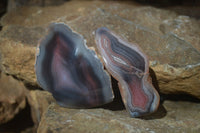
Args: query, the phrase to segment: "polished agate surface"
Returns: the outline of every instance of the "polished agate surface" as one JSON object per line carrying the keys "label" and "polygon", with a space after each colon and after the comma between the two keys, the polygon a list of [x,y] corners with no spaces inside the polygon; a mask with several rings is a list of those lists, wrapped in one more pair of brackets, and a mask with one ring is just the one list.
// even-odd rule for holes
{"label": "polished agate surface", "polygon": [[67,107],[78,108],[86,108],[95,107],[112,101],[114,96],[112,91],[111,86],[110,76],[105,72],[102,64],[95,53],[95,52],[86,47],[86,42],[82,36],[77,33],[75,33],[66,25],[62,23],[54,23],[49,26],[48,32],[46,36],[42,39],[38,47],[39,49],[37,55],[35,67],[36,71],[37,80],[40,86],[44,89],[52,93],[53,96],[61,106]]}
{"label": "polished agate surface", "polygon": [[152,84],[149,75],[149,64],[147,57],[137,45],[129,43],[123,40],[118,36],[108,29],[103,27],[98,29],[95,34],[95,38],[98,50],[101,56],[105,66],[108,71],[118,82],[119,87],[122,98],[126,108],[132,117],[137,117],[148,114],[154,112],[157,108],[159,104],[159,96]]}

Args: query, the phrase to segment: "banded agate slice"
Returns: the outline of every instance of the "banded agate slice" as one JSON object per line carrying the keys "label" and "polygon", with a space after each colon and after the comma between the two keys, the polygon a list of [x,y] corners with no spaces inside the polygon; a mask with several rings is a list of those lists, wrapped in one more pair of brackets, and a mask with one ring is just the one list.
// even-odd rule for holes
{"label": "banded agate slice", "polygon": [[157,108],[159,104],[159,96],[152,84],[149,75],[149,62],[146,55],[142,51],[137,45],[129,43],[123,40],[118,36],[108,29],[103,27],[104,28],[100,28],[96,31],[95,38],[97,46],[99,52],[102,57],[104,64],[109,73],[117,80],[120,90],[121,95],[126,108],[132,117],[137,117],[148,114],[154,112]]}
{"label": "banded agate slice", "polygon": [[41,41],[38,47],[40,52],[37,55],[35,67],[36,71],[37,80],[40,86],[45,90],[51,92],[53,96],[61,106],[75,108],[86,108],[95,107],[112,101],[114,96],[112,91],[111,86],[110,76],[104,70],[103,65],[98,58],[94,51],[90,50],[86,45],[86,42],[81,35],[75,33],[66,25],[62,23],[54,23],[49,26],[48,33]]}

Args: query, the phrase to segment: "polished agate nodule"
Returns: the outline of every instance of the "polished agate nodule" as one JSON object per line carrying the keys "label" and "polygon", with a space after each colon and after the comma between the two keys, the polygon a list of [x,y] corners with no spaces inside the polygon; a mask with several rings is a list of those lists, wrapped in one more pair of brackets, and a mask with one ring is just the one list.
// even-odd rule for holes
{"label": "polished agate nodule", "polygon": [[132,117],[136,117],[144,115],[153,112],[157,109],[159,102],[159,96],[152,84],[149,77],[149,67],[148,60],[146,56],[140,49],[138,46],[126,42],[112,32],[106,28],[99,28],[96,32],[95,38],[98,49],[103,60],[105,66],[108,71],[119,83],[118,83],[120,90],[121,95],[126,108]]}
{"label": "polished agate nodule", "polygon": [[87,48],[86,43],[81,35],[73,32],[67,25],[60,23],[55,23],[50,25],[48,33],[41,41],[39,45],[39,52],[37,56],[35,67],[36,71],[37,80],[40,86],[44,89],[52,93],[53,96],[61,106],[67,107],[78,108],[86,108],[98,106],[113,101],[113,93],[111,87],[111,83],[109,75],[105,72],[102,64],[96,55],[95,52]]}

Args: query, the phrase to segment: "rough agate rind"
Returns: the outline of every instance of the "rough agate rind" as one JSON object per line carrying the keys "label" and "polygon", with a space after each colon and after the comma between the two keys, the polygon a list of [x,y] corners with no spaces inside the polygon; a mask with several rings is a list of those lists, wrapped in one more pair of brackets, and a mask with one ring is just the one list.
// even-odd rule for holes
{"label": "rough agate rind", "polygon": [[122,98],[126,108],[132,117],[137,117],[145,115],[154,112],[157,108],[159,104],[159,95],[153,86],[151,82],[151,78],[149,76],[149,62],[147,57],[137,45],[129,43],[123,40],[118,36],[111,31],[104,27],[97,29],[95,34],[95,38],[98,50],[101,56],[105,66],[108,71],[118,82],[119,87]]}
{"label": "rough agate rind", "polygon": [[111,87],[111,83],[110,76],[104,70],[103,65],[98,58],[95,52],[86,46],[86,42],[81,35],[72,31],[68,26],[62,23],[54,23],[49,26],[47,35],[42,39],[38,47],[38,52],[37,54],[35,67],[36,71],[37,80],[40,86],[45,90],[51,92],[53,96],[61,106],[73,108],[86,108],[95,107],[112,101],[114,97]]}

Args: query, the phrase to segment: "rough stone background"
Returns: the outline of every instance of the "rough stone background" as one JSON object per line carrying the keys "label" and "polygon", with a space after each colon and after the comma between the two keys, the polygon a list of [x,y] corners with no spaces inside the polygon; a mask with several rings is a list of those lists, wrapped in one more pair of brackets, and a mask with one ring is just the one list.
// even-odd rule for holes
{"label": "rough stone background", "polygon": [[59,6],[45,7],[29,7],[25,6],[13,11],[11,11],[4,15],[0,21],[3,28],[0,34],[0,44],[1,60],[0,64],[1,68],[4,72],[15,76],[24,80],[25,83],[36,85],[36,80],[34,68],[36,48],[39,41],[44,35],[49,24],[53,22],[64,22],[77,32],[83,35],[87,41],[87,45],[95,47],[94,37],[93,32],[99,27],[105,26],[112,30],[126,40],[130,42],[138,44],[145,52],[149,57],[151,69],[155,72],[154,81],[158,82],[160,92],[168,94],[169,93],[187,93],[200,98],[200,72],[200,46],[199,48],[200,40],[200,20],[195,18],[179,14],[173,11],[135,4],[131,2],[119,3],[109,1],[105,2],[99,1],[91,1],[75,2],[71,1]]}
{"label": "rough stone background", "polygon": [[[200,99],[200,80],[200,7],[170,7],[160,8],[136,3],[132,1],[118,2],[114,1],[70,1],[63,3],[63,0],[58,0],[57,6],[53,6],[52,0],[38,0],[28,1],[24,4],[22,0],[17,0],[8,2],[12,2],[8,11],[0,20],[0,24],[2,28],[0,32],[0,70],[2,71],[0,79],[0,132],[5,132],[5,126],[1,124],[6,122],[11,123],[13,118],[20,117],[17,115],[26,110],[31,113],[28,119],[32,119],[34,126],[22,131],[24,133],[38,132],[40,133],[61,132],[94,133],[111,132],[122,132],[127,133],[138,132],[148,132],[153,133],[165,131],[171,133],[189,132],[200,133]],[[36,80],[34,68],[36,51],[39,40],[46,34],[46,29],[51,22],[63,22],[70,26],[73,30],[83,35],[87,41],[87,45],[95,48],[94,37],[93,32],[99,27],[106,26],[126,40],[139,45],[149,57],[150,63],[150,72],[154,86],[162,93],[161,98],[161,104],[157,112],[149,116],[141,118],[130,118],[124,108],[119,94],[113,102],[107,105],[92,109],[69,109],[58,106],[49,92],[39,90]],[[198,99],[188,102],[188,95],[181,97],[175,97],[176,101],[165,100],[169,97],[163,97],[163,94],[189,94]],[[113,84],[113,89],[118,90],[116,80]],[[20,121],[12,125],[18,126],[25,124]],[[40,2],[47,2],[44,6]],[[16,131],[7,130],[11,133]],[[11,129],[11,125],[6,128]]]}

